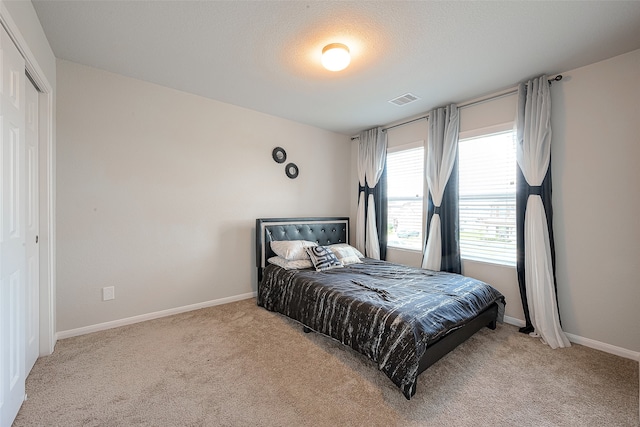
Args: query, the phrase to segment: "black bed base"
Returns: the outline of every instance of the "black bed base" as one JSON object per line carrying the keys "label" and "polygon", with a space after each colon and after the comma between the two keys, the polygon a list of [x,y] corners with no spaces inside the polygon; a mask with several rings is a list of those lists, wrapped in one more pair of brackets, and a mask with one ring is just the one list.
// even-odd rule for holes
{"label": "black bed base", "polygon": [[429,367],[455,348],[460,344],[465,341],[485,326],[493,330],[496,329],[498,314],[498,304],[493,304],[469,322],[466,325],[451,332],[429,346],[426,351],[419,364],[418,375],[423,372]]}
{"label": "black bed base", "polygon": [[[493,304],[465,325],[451,332],[428,346],[420,362],[418,370],[419,375],[443,357],[484,327],[495,330],[497,325],[498,311],[498,304]],[[303,324],[303,333],[316,332]],[[411,396],[415,395],[416,391],[416,384],[413,384]]]}

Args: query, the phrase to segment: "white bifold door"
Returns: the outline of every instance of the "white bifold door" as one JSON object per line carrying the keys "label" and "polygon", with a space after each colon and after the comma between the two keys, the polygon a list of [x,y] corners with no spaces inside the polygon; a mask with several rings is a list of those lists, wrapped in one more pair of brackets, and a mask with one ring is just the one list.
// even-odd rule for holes
{"label": "white bifold door", "polygon": [[25,324],[26,331],[25,342],[26,347],[25,354],[26,363],[25,368],[25,374],[28,375],[35,363],[39,355],[39,305],[40,301],[39,282],[39,184],[38,164],[39,166],[38,147],[38,91],[28,78],[25,84],[25,167],[26,177],[25,212],[26,218],[25,222],[26,244],[26,280],[25,287],[26,291]]}
{"label": "white bifold door", "polygon": [[27,253],[27,234],[26,199],[27,195],[25,149],[25,65],[24,60],[4,29],[0,27],[0,157],[1,161],[0,226],[0,427],[10,426],[24,400],[26,371],[25,367],[26,331],[25,317],[26,313]]}

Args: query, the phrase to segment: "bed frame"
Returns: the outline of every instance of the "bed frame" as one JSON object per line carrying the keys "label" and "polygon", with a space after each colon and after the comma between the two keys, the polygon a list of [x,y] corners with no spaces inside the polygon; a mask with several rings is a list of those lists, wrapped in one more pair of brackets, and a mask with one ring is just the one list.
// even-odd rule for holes
{"label": "bed frame", "polygon": [[[260,295],[259,289],[267,259],[275,255],[270,246],[270,241],[293,240],[303,240],[314,241],[322,245],[327,245],[339,243],[349,243],[349,217],[313,217],[311,218],[265,218],[256,220],[256,264],[258,271],[258,299]],[[448,333],[435,342],[429,345],[419,364],[418,375],[485,326],[491,329],[495,329],[498,316],[498,304],[493,304],[462,327]],[[305,333],[312,332],[306,325],[302,325]],[[412,392],[415,393],[415,385]]]}

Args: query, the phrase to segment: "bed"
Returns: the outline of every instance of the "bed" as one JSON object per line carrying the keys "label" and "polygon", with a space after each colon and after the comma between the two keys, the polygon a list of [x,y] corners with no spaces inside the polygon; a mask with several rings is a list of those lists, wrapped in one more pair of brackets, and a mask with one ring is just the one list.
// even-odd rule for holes
{"label": "bed", "polygon": [[342,267],[317,271],[313,266],[288,269],[287,265],[276,266],[267,261],[276,255],[273,249],[305,242],[314,242],[322,250],[348,246],[349,219],[345,217],[318,217],[314,218],[272,218],[256,220],[256,263],[258,271],[257,304],[268,310],[280,313],[300,323],[305,333],[313,331],[332,337],[372,360],[378,367],[401,391],[408,400],[415,394],[418,375],[485,326],[495,330],[496,322],[503,319],[505,301],[503,295],[490,286],[480,281],[456,274],[426,270],[360,257]]}

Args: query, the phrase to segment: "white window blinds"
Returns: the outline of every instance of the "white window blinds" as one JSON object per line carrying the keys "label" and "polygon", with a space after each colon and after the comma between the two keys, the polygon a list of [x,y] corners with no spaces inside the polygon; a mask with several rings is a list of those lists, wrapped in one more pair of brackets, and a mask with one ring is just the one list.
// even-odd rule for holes
{"label": "white window blinds", "polygon": [[422,232],[424,172],[424,150],[422,142],[418,144],[412,144],[387,153],[387,180],[388,214],[388,246],[421,251],[423,246]]}
{"label": "white window blinds", "polygon": [[516,265],[516,159],[515,136],[513,131],[499,133],[459,140],[459,208],[461,256],[466,259],[509,265]]}

